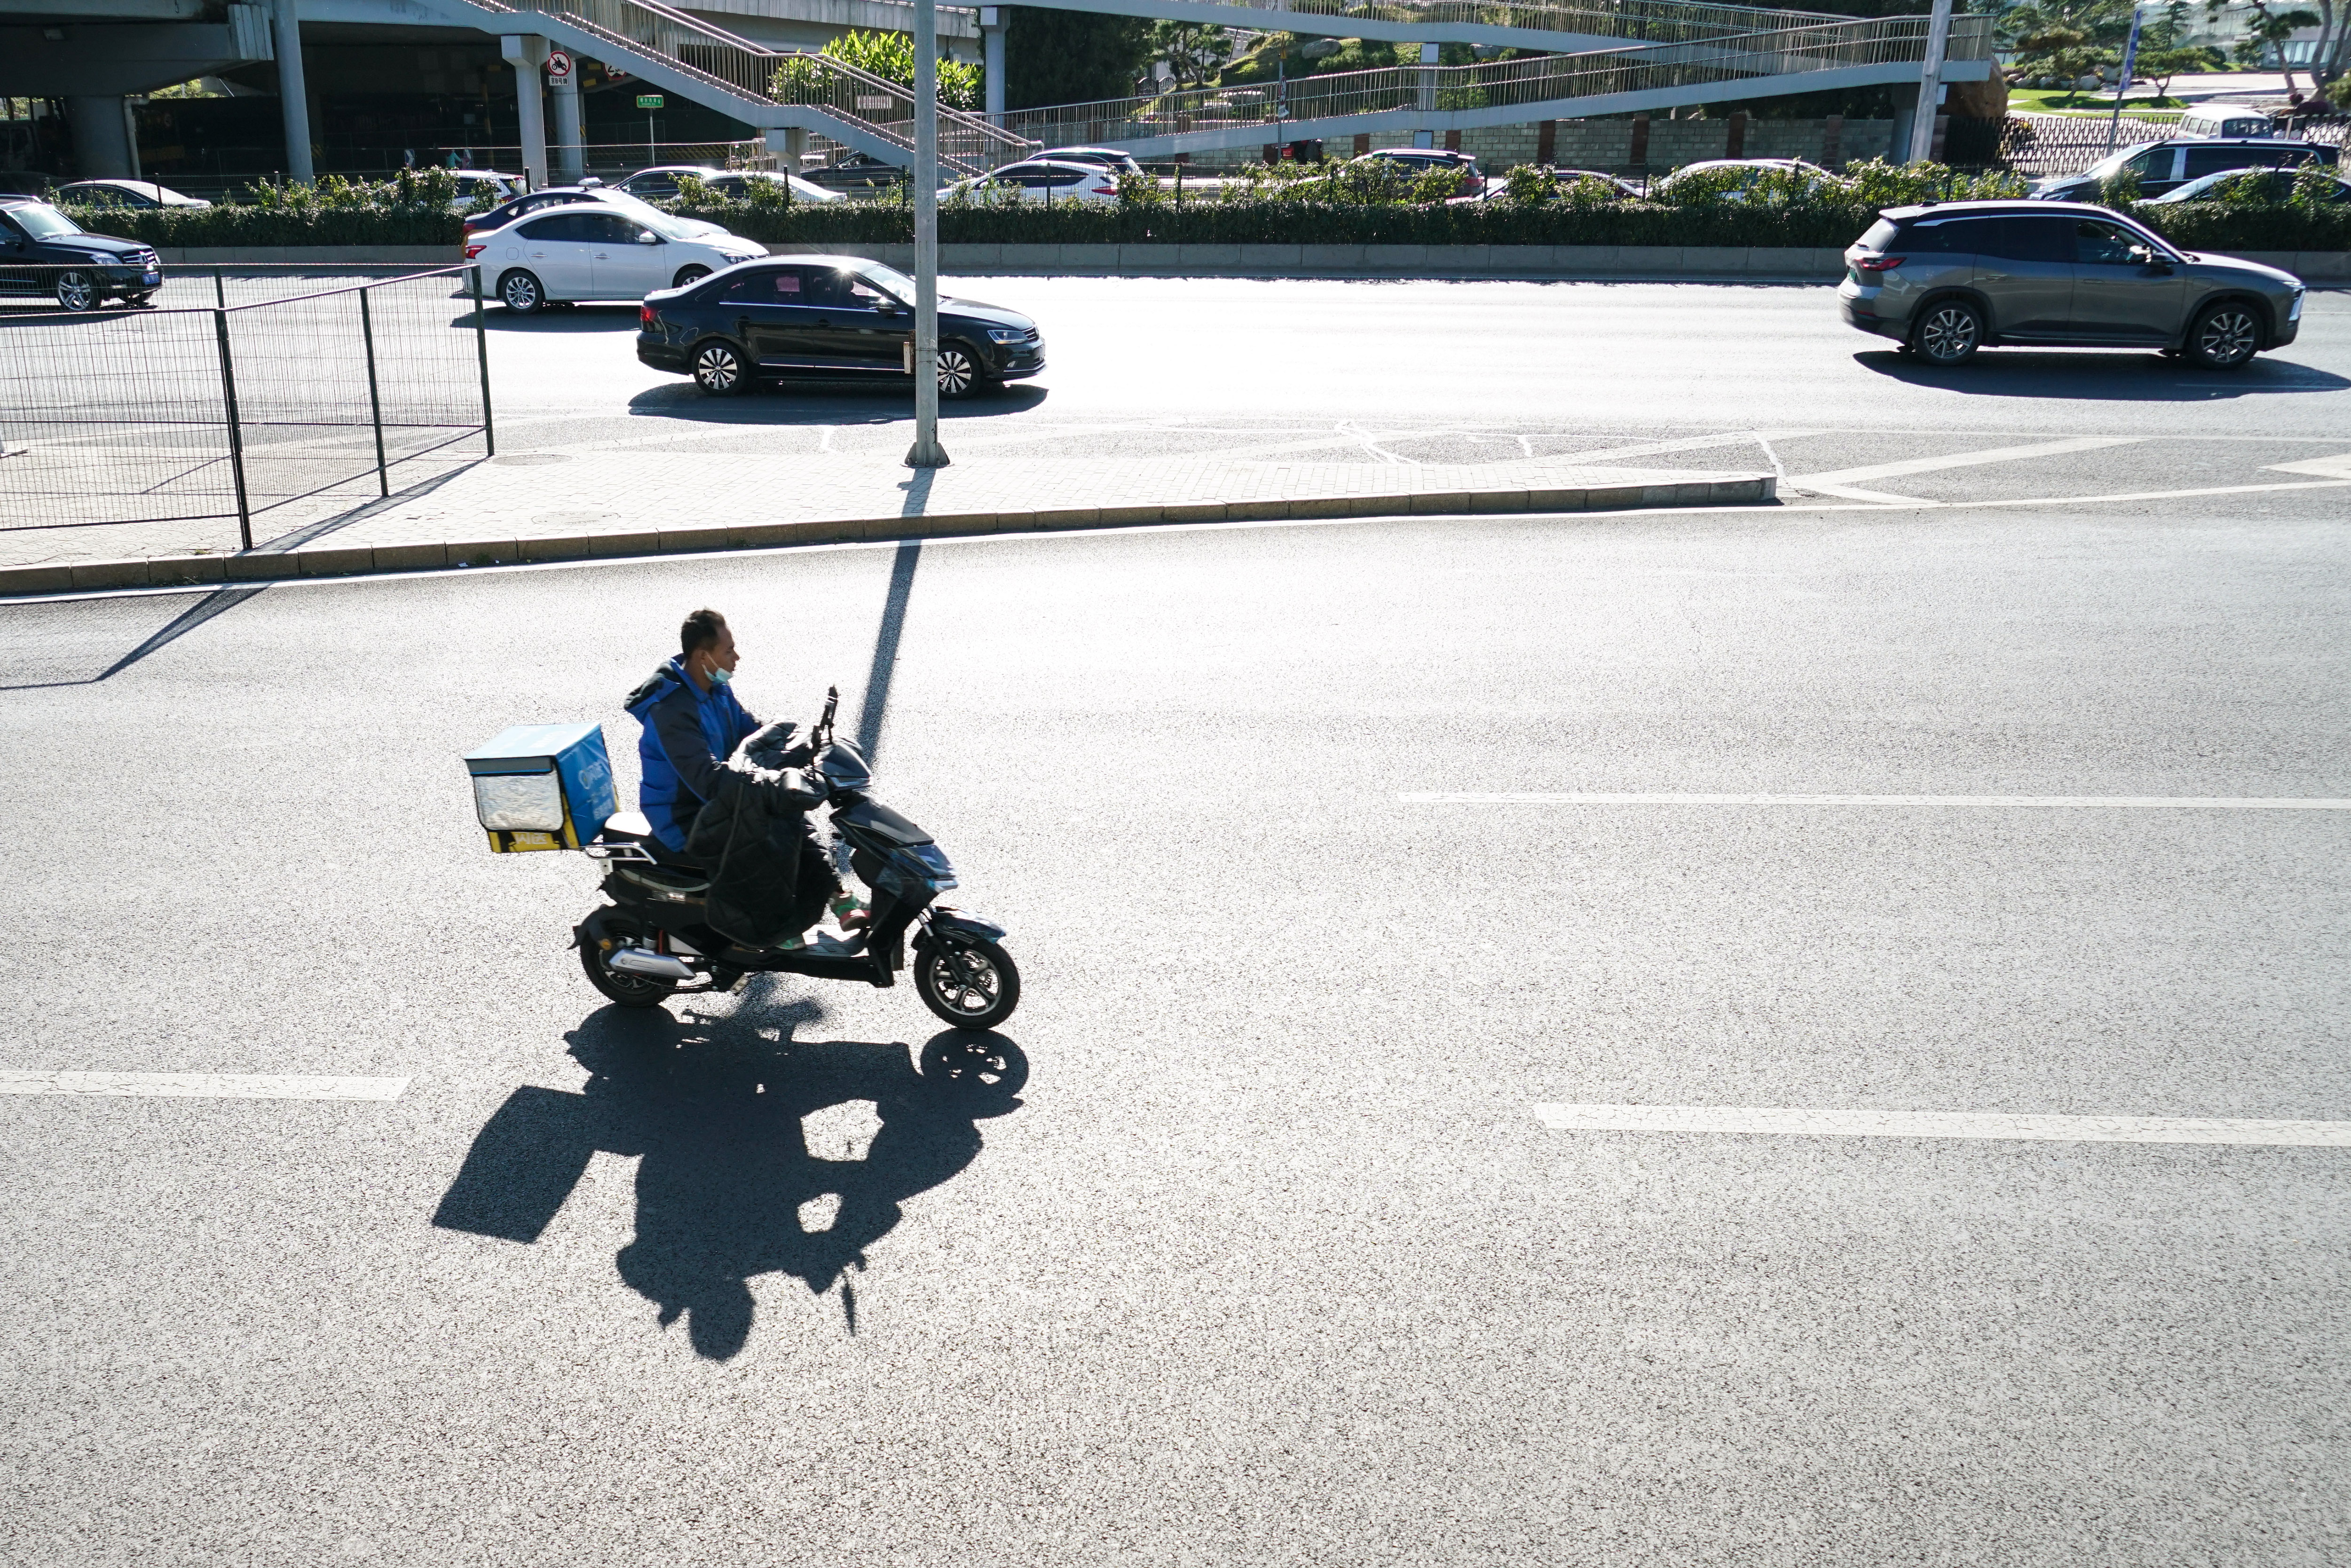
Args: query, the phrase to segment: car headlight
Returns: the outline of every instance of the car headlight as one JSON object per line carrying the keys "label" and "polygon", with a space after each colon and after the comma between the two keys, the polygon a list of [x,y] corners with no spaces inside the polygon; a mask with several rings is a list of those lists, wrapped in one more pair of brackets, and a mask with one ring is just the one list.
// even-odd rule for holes
{"label": "car headlight", "polygon": [[2303,310],[2305,291],[2296,290],[2292,297],[2292,301],[2288,314],[2288,322],[2298,322]]}
{"label": "car headlight", "polygon": [[1029,329],[1008,328],[988,328],[987,334],[992,341],[1001,344],[1016,343],[1027,340],[1031,334]]}

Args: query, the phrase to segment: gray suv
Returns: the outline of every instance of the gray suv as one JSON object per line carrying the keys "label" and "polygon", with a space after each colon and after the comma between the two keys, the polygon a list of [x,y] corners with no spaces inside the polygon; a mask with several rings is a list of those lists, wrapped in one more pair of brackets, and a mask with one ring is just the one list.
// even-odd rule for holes
{"label": "gray suv", "polygon": [[1844,254],[1848,272],[1838,297],[1848,325],[1896,340],[1907,353],[1938,366],[1957,365],[1983,346],[2143,346],[2216,370],[2241,369],[2259,351],[2291,344],[2298,330],[2305,287],[2291,274],[2240,259],[2179,251],[2155,234],[2110,210],[2085,204],[2025,201],[1959,203],[1891,208]]}

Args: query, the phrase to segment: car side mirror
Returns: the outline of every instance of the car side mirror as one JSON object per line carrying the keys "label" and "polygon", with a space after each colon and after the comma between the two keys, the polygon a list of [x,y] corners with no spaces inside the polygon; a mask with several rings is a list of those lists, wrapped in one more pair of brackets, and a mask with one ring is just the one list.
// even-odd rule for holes
{"label": "car side mirror", "polygon": [[2151,246],[2141,245],[2131,246],[2128,254],[2134,264],[2162,273],[2168,273],[2171,269],[2169,263],[2156,253]]}
{"label": "car side mirror", "polygon": [[642,245],[659,245],[663,243],[662,237],[651,231],[640,231],[636,242]]}

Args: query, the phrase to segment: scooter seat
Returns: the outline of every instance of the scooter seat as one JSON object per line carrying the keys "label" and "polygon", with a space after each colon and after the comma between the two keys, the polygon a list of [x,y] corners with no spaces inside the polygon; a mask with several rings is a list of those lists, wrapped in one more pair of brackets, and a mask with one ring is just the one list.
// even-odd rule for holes
{"label": "scooter seat", "polygon": [[632,844],[651,856],[657,865],[674,871],[681,870],[696,873],[697,880],[707,881],[706,870],[696,862],[677,852],[670,850],[656,837],[647,819],[640,812],[618,812],[606,821],[600,837],[602,841],[611,844]]}

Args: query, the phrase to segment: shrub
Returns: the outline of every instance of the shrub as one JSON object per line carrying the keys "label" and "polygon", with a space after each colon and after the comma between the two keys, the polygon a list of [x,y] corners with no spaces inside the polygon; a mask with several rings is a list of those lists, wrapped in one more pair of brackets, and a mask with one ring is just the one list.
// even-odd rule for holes
{"label": "shrub", "polygon": [[1531,164],[1520,164],[1510,169],[1505,178],[1506,197],[1514,204],[1531,206],[1541,204],[1559,193],[1558,181],[1552,171]]}

